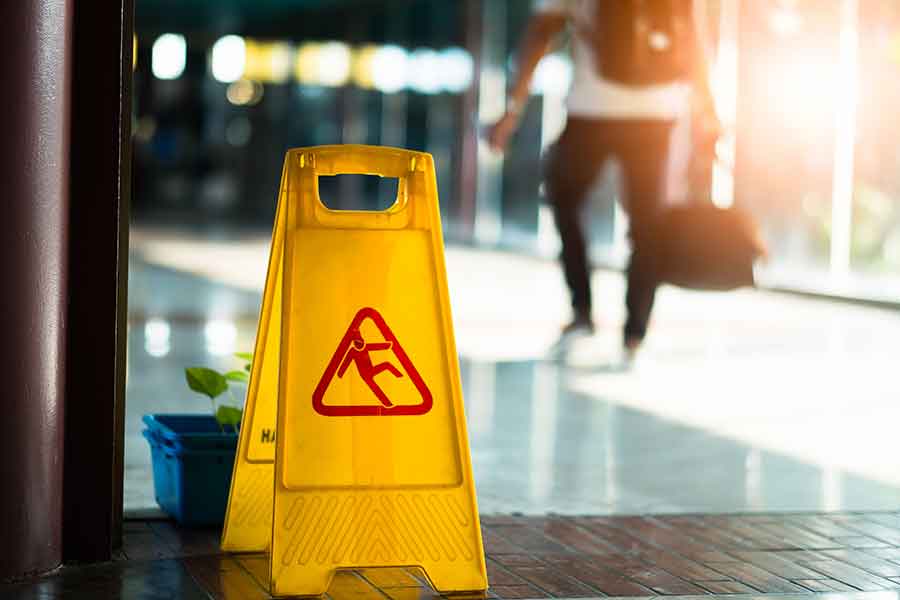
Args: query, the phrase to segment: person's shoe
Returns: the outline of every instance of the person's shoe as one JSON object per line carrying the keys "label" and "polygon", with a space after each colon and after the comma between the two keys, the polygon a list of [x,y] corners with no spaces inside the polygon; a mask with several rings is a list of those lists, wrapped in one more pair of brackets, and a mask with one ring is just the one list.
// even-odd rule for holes
{"label": "person's shoe", "polygon": [[548,352],[549,356],[555,359],[559,359],[565,356],[574,340],[583,336],[592,336],[595,330],[595,326],[589,314],[578,314],[571,322],[564,326],[558,338],[550,348]]}
{"label": "person's shoe", "polygon": [[635,361],[643,339],[635,337],[626,337],[623,344],[623,356],[625,364],[631,366]]}
{"label": "person's shoe", "polygon": [[561,337],[569,337],[578,334],[592,335],[595,330],[595,326],[589,315],[577,315],[571,322],[564,326],[561,332]]}

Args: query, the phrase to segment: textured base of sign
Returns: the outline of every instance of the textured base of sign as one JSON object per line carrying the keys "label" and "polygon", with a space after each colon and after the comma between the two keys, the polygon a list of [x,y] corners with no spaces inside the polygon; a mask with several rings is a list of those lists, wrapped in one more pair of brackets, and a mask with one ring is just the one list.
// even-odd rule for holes
{"label": "textured base of sign", "polygon": [[274,468],[272,464],[249,464],[243,464],[237,476],[242,479],[234,488],[234,493],[230,499],[229,534],[223,537],[222,550],[232,552],[261,552],[269,549],[272,532],[272,522],[273,500],[272,496]]}
{"label": "textured base of sign", "polygon": [[[278,583],[273,592],[302,589],[304,594],[320,594],[326,591],[334,573],[341,568],[364,566],[418,567],[423,569],[435,589],[440,592],[483,590],[486,584],[480,574],[480,532],[465,508],[469,502],[464,489],[450,489],[437,491],[429,490],[419,493],[413,490],[373,492],[295,493],[286,498],[284,514],[278,517],[281,530],[287,534],[285,543],[274,545],[272,557],[273,581]],[[471,573],[471,581],[461,578],[462,573]]]}

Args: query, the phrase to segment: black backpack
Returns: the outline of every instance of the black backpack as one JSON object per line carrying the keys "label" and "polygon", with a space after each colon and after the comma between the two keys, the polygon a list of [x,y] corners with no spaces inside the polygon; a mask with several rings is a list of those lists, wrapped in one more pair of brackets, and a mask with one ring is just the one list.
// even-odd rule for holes
{"label": "black backpack", "polygon": [[692,14],[692,0],[595,0],[595,16],[593,30],[585,32],[594,50],[594,63],[599,75],[605,79],[629,85],[637,86],[667,83],[685,79],[688,74],[694,46],[694,32]]}

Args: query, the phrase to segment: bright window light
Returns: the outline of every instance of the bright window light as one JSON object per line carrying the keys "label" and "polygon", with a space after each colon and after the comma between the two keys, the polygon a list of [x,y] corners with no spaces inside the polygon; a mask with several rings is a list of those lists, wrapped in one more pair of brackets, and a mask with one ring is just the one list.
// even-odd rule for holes
{"label": "bright window light", "polygon": [[347,84],[350,79],[353,63],[353,52],[349,46],[340,42],[317,43],[311,42],[301,45],[297,52],[295,66],[295,75],[298,82],[313,86],[319,86],[338,87]]}
{"label": "bright window light", "polygon": [[783,6],[775,9],[770,16],[769,21],[770,29],[779,35],[787,37],[796,34],[803,28],[803,19],[794,7]]}
{"label": "bright window light", "polygon": [[204,335],[206,342],[206,349],[209,354],[217,356],[230,354],[234,352],[237,338],[237,327],[233,322],[224,320],[211,320],[206,323],[204,329]]}
{"label": "bright window light", "polygon": [[284,42],[261,42],[245,39],[245,67],[241,78],[255,81],[273,83],[284,83],[290,75],[293,53],[290,45]]}
{"label": "bright window light", "polygon": [[174,80],[181,76],[185,69],[186,63],[186,42],[183,35],[171,33],[167,33],[158,37],[154,42],[152,47],[151,66],[152,73],[156,78],[164,80]]}
{"label": "bright window light", "polygon": [[211,71],[213,76],[218,82],[231,83],[240,79],[243,75],[246,62],[246,46],[243,38],[236,35],[227,35],[216,41],[212,48],[211,57]]}
{"label": "bright window light", "polygon": [[420,48],[413,51],[409,58],[409,84],[412,89],[423,94],[434,94],[441,91],[444,74],[441,69],[439,55],[433,50],[426,48]]}
{"label": "bright window light", "polygon": [[351,51],[348,45],[340,42],[328,42],[319,46],[316,64],[316,78],[319,84],[324,86],[337,87],[344,85],[349,81],[351,72]]}
{"label": "bright window light", "polygon": [[409,58],[407,53],[403,48],[393,45],[386,45],[377,49],[372,58],[372,78],[375,88],[385,93],[394,93],[399,91],[407,85],[408,79],[407,75]]}
{"label": "bright window light", "polygon": [[242,79],[230,84],[226,91],[226,97],[231,104],[238,106],[251,106],[257,104],[261,101],[264,94],[264,88],[262,84],[257,81]]}
{"label": "bright window light", "polygon": [[356,50],[354,57],[352,68],[352,79],[356,85],[365,89],[370,89],[374,87],[373,74],[373,65],[374,57],[377,51],[377,46],[372,45],[368,45]]}
{"label": "bright window light", "polygon": [[439,58],[440,64],[439,68],[443,87],[446,91],[453,93],[460,93],[469,88],[472,82],[474,70],[473,60],[469,52],[460,47],[451,47],[440,52]]}
{"label": "bright window light", "polygon": [[321,43],[309,42],[303,44],[298,48],[294,67],[296,80],[300,83],[310,85],[317,85],[318,66],[318,60]]}
{"label": "bright window light", "polygon": [[157,357],[162,357],[170,353],[171,347],[170,339],[171,337],[171,329],[169,323],[161,319],[151,319],[146,322],[144,327],[145,347],[146,352],[152,356]]}

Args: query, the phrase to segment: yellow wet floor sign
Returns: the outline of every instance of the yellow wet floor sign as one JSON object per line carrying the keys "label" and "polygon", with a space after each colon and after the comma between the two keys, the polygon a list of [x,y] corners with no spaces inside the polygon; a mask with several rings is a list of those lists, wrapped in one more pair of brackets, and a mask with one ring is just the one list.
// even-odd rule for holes
{"label": "yellow wet floor sign", "polygon": [[[487,583],[450,312],[432,156],[400,149],[362,146],[323,146],[289,151],[286,157],[254,359],[222,541],[222,549],[235,552],[268,551],[271,591],[275,596],[324,594],[336,569],[390,566],[421,567],[436,590],[443,592],[485,590]],[[318,197],[318,177],[353,173],[398,178],[397,202],[384,212],[338,211],[327,209]]]}

